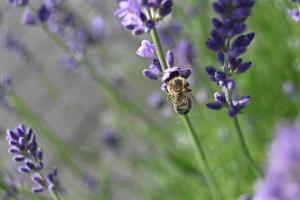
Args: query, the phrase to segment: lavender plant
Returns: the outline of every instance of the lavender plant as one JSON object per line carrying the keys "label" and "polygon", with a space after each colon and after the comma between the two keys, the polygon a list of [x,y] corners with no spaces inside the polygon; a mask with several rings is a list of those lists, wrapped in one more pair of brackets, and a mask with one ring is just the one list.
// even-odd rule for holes
{"label": "lavender plant", "polygon": [[233,1],[219,0],[213,3],[213,8],[220,18],[213,18],[212,20],[213,28],[211,32],[211,37],[207,40],[206,45],[209,50],[215,52],[218,64],[221,66],[221,71],[212,66],[207,66],[206,71],[209,76],[211,81],[215,82],[221,89],[221,91],[215,92],[214,95],[215,101],[207,104],[207,107],[213,110],[218,110],[224,107],[228,110],[228,115],[233,119],[235,127],[237,131],[242,149],[246,157],[255,170],[261,175],[262,175],[261,171],[253,159],[249,151],[243,136],[241,127],[240,127],[237,115],[243,111],[250,101],[250,96],[246,96],[238,97],[235,91],[236,84],[234,80],[232,79],[234,75],[238,75],[247,71],[251,67],[252,63],[249,61],[244,61],[240,56],[246,52],[247,48],[254,38],[255,34],[252,32],[248,33],[244,33],[246,29],[246,25],[245,22],[251,14],[255,1],[253,0],[241,0]]}
{"label": "lavender plant", "polygon": [[268,155],[268,162],[265,174],[265,178],[259,181],[256,188],[253,200],[276,199],[283,199],[296,200],[300,198],[299,183],[299,168],[300,164],[299,160],[300,156],[300,150],[299,146],[300,136],[300,125],[298,119],[294,124],[288,123],[281,123],[277,126],[274,139],[270,147]]}
{"label": "lavender plant", "polygon": [[36,186],[32,188],[32,192],[37,193],[43,192],[46,188],[50,192],[54,199],[57,200],[61,199],[61,195],[63,191],[62,187],[58,179],[57,169],[55,168],[50,171],[46,176],[43,172],[44,167],[43,158],[43,151],[38,145],[36,138],[36,136],[31,128],[27,128],[24,124],[21,124],[13,129],[7,130],[7,136],[6,138],[10,146],[9,153],[14,154],[13,160],[22,165],[18,168],[20,172],[26,174],[32,174],[31,177],[34,182],[35,182]]}
{"label": "lavender plant", "polygon": [[122,26],[126,29],[130,30],[132,35],[139,35],[150,32],[153,43],[147,40],[143,40],[139,48],[136,53],[141,57],[149,59],[151,63],[148,69],[144,69],[143,73],[145,77],[151,80],[161,79],[162,81],[161,89],[168,95],[169,100],[173,99],[173,108],[176,113],[183,116],[183,119],[186,126],[187,130],[191,135],[195,144],[197,153],[201,158],[201,165],[203,165],[205,177],[208,183],[214,198],[219,199],[224,199],[213,176],[202,146],[194,128],[187,114],[188,114],[191,109],[192,105],[191,99],[187,96],[191,91],[189,88],[189,84],[187,80],[191,74],[191,70],[185,67],[180,67],[174,66],[174,56],[172,51],[168,51],[165,57],[156,26],[166,16],[171,13],[173,4],[172,0],[153,1],[149,0],[138,1],[134,0],[128,0],[119,2],[119,7],[115,12],[115,14],[121,21]]}

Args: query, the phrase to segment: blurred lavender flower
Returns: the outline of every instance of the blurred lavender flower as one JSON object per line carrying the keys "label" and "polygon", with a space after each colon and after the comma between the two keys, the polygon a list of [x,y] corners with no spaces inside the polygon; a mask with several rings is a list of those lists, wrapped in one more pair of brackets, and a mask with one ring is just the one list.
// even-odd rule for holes
{"label": "blurred lavender flower", "polygon": [[[147,32],[152,29],[155,25],[155,23],[159,21],[171,12],[172,7],[173,3],[172,0],[158,0],[160,1],[146,0],[141,1],[135,0],[125,0],[119,2],[119,8],[115,12],[115,16],[120,19],[123,27],[131,31],[133,35],[139,35]],[[148,10],[149,12],[145,14],[144,10]]]}
{"label": "blurred lavender flower", "polygon": [[13,91],[13,85],[12,80],[10,76],[5,75],[5,76],[0,77],[0,102],[1,106],[2,106],[6,109],[10,111],[12,111],[12,108],[8,101],[7,96],[7,94]]}
{"label": "blurred lavender flower", "polygon": [[0,93],[12,92],[11,91],[13,90],[13,86],[11,77],[6,75],[1,77],[0,78]]}
{"label": "blurred lavender flower", "polygon": [[300,121],[293,124],[283,123],[279,124],[276,130],[276,134],[269,151],[268,158],[268,165],[266,169],[265,176],[264,180],[261,180],[257,185],[255,194],[253,200],[292,200],[296,200],[300,199],[300,176],[299,172],[300,166]]}
{"label": "blurred lavender flower", "polygon": [[7,175],[6,174],[3,178],[3,183],[8,187],[8,191],[4,194],[3,199],[6,200],[15,199],[17,198],[18,192],[15,181],[11,176]]}
{"label": "blurred lavender flower", "polygon": [[147,100],[149,106],[152,108],[154,108],[160,110],[165,104],[165,98],[163,98],[160,92],[156,92],[152,93],[148,98],[148,102]]}
{"label": "blurred lavender flower", "polygon": [[182,32],[182,25],[180,21],[174,20],[172,20],[167,23],[161,24],[161,25],[157,27],[162,44],[166,46],[170,49],[172,49],[175,45],[178,37]]}
{"label": "blurred lavender flower", "polygon": [[291,82],[293,81],[285,81],[282,86],[283,90],[284,93],[289,96],[293,94],[295,91],[295,87],[293,83]]}
{"label": "blurred lavender flower", "polygon": [[183,39],[179,41],[179,42],[176,46],[174,51],[176,56],[175,57],[177,58],[177,62],[179,66],[193,66],[194,64],[194,60],[196,56],[196,53],[194,48],[191,42],[185,39]]}
{"label": "blurred lavender flower", "polygon": [[68,55],[65,55],[65,56],[60,59],[62,60],[60,60],[62,65],[66,67],[66,68],[70,70],[74,70],[78,68],[80,64],[77,60],[72,57]]}
{"label": "blurred lavender flower", "polygon": [[63,191],[61,187],[57,178],[57,172],[56,168],[49,172],[46,177],[42,176],[41,173],[44,167],[43,158],[43,152],[41,148],[40,149],[36,140],[36,136],[31,128],[27,128],[25,125],[21,124],[13,129],[8,129],[6,138],[10,146],[9,153],[13,154],[13,162],[20,163],[19,170],[20,172],[26,174],[32,174],[31,177],[34,182],[36,186],[32,188],[32,192],[37,193],[43,192],[46,188],[51,192],[60,193]]}
{"label": "blurred lavender flower", "polygon": [[18,7],[23,7],[27,5],[28,1],[29,0],[8,0],[8,3],[13,6]]}
{"label": "blurred lavender flower", "polygon": [[213,7],[216,13],[220,15],[222,19],[214,18],[212,19],[213,29],[211,32],[211,38],[208,39],[206,43],[207,48],[215,52],[219,64],[222,65],[222,70],[218,70],[212,66],[207,66],[206,71],[212,81],[221,87],[223,91],[215,93],[215,102],[209,103],[207,104],[208,108],[216,110],[221,108],[224,106],[228,107],[228,113],[230,117],[234,117],[243,110],[246,105],[250,102],[250,96],[245,96],[240,98],[233,96],[233,91],[235,87],[235,82],[230,77],[235,74],[239,74],[248,70],[251,66],[252,62],[244,62],[239,56],[246,52],[248,46],[254,38],[254,33],[242,34],[246,29],[245,21],[250,15],[255,2],[254,0],[239,0],[235,1],[219,0],[213,3]]}
{"label": "blurred lavender flower", "polygon": [[22,22],[26,25],[36,25],[38,23],[38,19],[29,9],[25,9],[23,13]]}
{"label": "blurred lavender flower", "polygon": [[104,22],[102,17],[100,16],[95,16],[94,18],[93,16],[92,23],[92,27],[93,39],[96,40],[100,40],[102,38],[104,31]]}
{"label": "blurred lavender flower", "polygon": [[288,12],[289,17],[295,21],[298,22],[300,21],[300,13],[299,9],[289,9]]}
{"label": "blurred lavender flower", "polygon": [[83,183],[84,187],[88,189],[93,192],[99,192],[99,183],[95,177],[90,175],[86,175],[83,180]]}
{"label": "blurred lavender flower", "polygon": [[114,149],[118,148],[120,143],[120,139],[119,137],[114,130],[108,129],[104,131],[103,131],[101,135],[101,138],[104,143],[105,144],[109,147],[113,149]]}
{"label": "blurred lavender flower", "polygon": [[11,52],[15,53],[22,62],[27,63],[30,57],[30,55],[23,43],[18,39],[18,37],[8,30],[6,29],[4,29],[0,34],[0,45],[7,50]]}

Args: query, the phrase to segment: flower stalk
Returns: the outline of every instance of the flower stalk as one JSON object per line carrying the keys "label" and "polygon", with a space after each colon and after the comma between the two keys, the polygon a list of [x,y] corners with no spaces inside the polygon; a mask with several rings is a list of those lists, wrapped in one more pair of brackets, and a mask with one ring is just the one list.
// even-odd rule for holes
{"label": "flower stalk", "polygon": [[213,176],[212,172],[208,163],[208,161],[205,153],[199,138],[197,135],[195,130],[192,125],[188,116],[189,115],[184,115],[183,118],[183,120],[185,124],[185,126],[189,133],[194,144],[195,150],[197,153],[197,157],[199,161],[199,165],[201,165],[203,170],[204,175],[209,187],[209,188],[215,199],[219,199],[220,200],[224,199],[216,181]]}
{"label": "flower stalk", "polygon": [[[211,170],[203,147],[190,120],[188,115],[183,115],[182,118],[185,125],[186,130],[188,131],[194,144],[198,159],[201,170],[202,169],[209,188],[212,194],[216,200],[221,200],[224,198],[223,197],[217,183],[214,178]],[[151,37],[153,42],[155,46],[157,56],[160,62],[163,69],[165,71],[168,67],[162,48],[160,40],[156,27],[154,26],[151,31]]]}
{"label": "flower stalk", "polygon": [[[263,173],[254,160],[247,145],[245,140],[243,134],[241,127],[239,123],[237,115],[236,114],[233,118],[234,126],[238,135],[240,145],[243,152],[246,158],[255,172],[260,176],[263,177]],[[229,38],[226,42],[226,50],[224,62],[224,72],[226,76],[230,76],[229,61],[230,56],[229,58],[228,50],[230,47],[230,40]],[[232,90],[230,90],[226,87],[223,87],[223,91],[224,91],[227,102],[231,107],[232,105]]]}

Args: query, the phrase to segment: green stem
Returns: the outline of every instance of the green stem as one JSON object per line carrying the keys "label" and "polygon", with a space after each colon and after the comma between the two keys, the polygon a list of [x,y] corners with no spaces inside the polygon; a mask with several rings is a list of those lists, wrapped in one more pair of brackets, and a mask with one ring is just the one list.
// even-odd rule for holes
{"label": "green stem", "polygon": [[[190,134],[195,144],[195,147],[197,152],[197,156],[199,160],[199,164],[202,165],[203,162],[204,175],[209,187],[213,195],[216,200],[223,200],[223,197],[215,180],[212,175],[211,169],[210,168],[208,164],[208,161],[203,148],[202,147],[200,140],[197,135],[187,115],[185,115],[184,117],[183,115],[184,122],[187,130]],[[156,48],[156,53],[159,60],[163,69],[164,70],[168,68],[161,45],[159,35],[158,35],[156,27],[154,27],[151,31],[151,36],[153,41]],[[148,10],[148,16],[149,14],[151,19],[151,17],[150,13]]]}
{"label": "green stem", "polygon": [[236,128],[238,134],[239,140],[242,150],[246,157],[249,162],[254,169],[257,173],[259,176],[263,177],[263,174],[261,170],[257,165],[251,155],[244,138],[239,122],[237,117],[234,117],[233,119],[235,128]]}
{"label": "green stem", "polygon": [[61,200],[60,196],[55,192],[51,192],[51,195],[54,200]]}
{"label": "green stem", "polygon": [[183,118],[186,128],[191,136],[194,143],[194,146],[197,152],[197,156],[199,161],[199,165],[202,166],[203,172],[206,180],[208,184],[209,188],[215,199],[217,199],[222,200],[223,198],[222,194],[219,188],[217,183],[214,178],[211,170],[209,166],[207,158],[203,148],[201,144],[200,140],[197,135],[194,128],[193,127],[188,116],[186,114]]}
{"label": "green stem", "polygon": [[[253,170],[257,172],[259,176],[263,177],[263,173],[255,162],[251,155],[244,138],[237,116],[236,115],[233,119],[235,127],[237,131],[239,139],[240,144],[243,152],[247,159],[251,165],[253,169]],[[230,40],[229,38],[226,42],[226,48],[224,66],[224,71],[227,77],[231,76],[230,75],[229,64],[229,57],[228,50],[230,47]],[[232,104],[232,90],[229,90],[225,87],[223,87],[223,90],[225,94],[226,100],[229,106],[233,105]]]}
{"label": "green stem", "polygon": [[154,27],[151,31],[151,36],[155,46],[157,56],[161,65],[162,69],[162,71],[167,69],[168,67],[166,61],[164,57],[164,55],[160,40],[158,34],[156,27],[154,25]]}
{"label": "green stem", "polygon": [[[156,52],[157,57],[161,65],[161,71],[167,70],[168,66],[165,59],[163,50],[158,33],[156,26],[154,26],[151,30],[151,37],[155,46]],[[148,16],[151,20],[153,20],[152,13],[150,9],[147,10]]]}

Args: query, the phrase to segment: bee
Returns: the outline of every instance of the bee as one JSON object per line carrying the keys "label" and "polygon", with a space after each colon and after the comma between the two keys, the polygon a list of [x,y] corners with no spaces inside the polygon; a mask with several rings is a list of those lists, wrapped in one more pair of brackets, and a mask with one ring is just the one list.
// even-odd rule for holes
{"label": "bee", "polygon": [[168,100],[174,99],[173,100],[173,108],[175,112],[181,115],[185,115],[191,110],[192,106],[192,101],[190,95],[191,89],[189,88],[189,84],[186,80],[185,78],[178,76],[167,82],[167,88],[166,88],[169,95]]}

